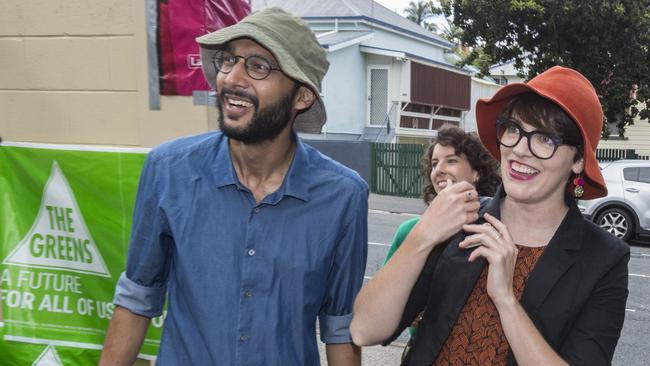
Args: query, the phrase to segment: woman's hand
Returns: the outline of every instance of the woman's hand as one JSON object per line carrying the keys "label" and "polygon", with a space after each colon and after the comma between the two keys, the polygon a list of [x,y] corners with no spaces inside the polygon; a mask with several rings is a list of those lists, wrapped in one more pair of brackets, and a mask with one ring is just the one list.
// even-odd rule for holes
{"label": "woman's hand", "polygon": [[469,256],[469,262],[472,262],[479,257],[484,257],[489,263],[487,283],[487,290],[488,294],[498,309],[501,304],[511,303],[517,300],[514,294],[513,283],[513,279],[518,250],[513,242],[507,227],[500,221],[494,217],[486,213],[484,216],[487,222],[481,225],[464,225],[463,228],[466,232],[475,234],[467,236],[458,246],[462,248],[474,247],[474,245],[478,245]]}
{"label": "woman's hand", "polygon": [[418,243],[421,243],[429,249],[449,238],[456,233],[466,224],[474,222],[478,219],[478,213],[480,206],[478,199],[478,195],[473,185],[465,181],[454,184],[449,179],[447,185],[434,199],[421,217],[418,223],[414,228],[411,234],[416,236]]}

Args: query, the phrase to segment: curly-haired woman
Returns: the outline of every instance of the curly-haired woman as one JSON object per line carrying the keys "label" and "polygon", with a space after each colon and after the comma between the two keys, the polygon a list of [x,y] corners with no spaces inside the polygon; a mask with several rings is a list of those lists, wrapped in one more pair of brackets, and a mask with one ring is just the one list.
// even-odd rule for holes
{"label": "curly-haired woman", "polygon": [[[422,175],[429,178],[423,188],[423,200],[428,205],[442,189],[446,187],[450,180],[452,184],[457,182],[466,181],[474,185],[479,197],[481,208],[493,196],[501,181],[498,170],[498,163],[489,153],[482,144],[476,134],[465,131],[455,126],[447,125],[440,129],[437,136],[429,145],[422,157]],[[413,227],[419,220],[419,216],[402,223],[398,228],[386,257],[385,262],[389,260]]]}

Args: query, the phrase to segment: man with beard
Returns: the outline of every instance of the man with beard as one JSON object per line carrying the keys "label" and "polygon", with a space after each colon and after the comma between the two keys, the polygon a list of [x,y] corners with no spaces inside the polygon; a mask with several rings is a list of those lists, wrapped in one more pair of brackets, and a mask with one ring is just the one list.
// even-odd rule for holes
{"label": "man with beard", "polygon": [[100,365],[133,364],[151,318],[160,315],[167,296],[167,313],[156,365],[319,365],[319,356],[315,336],[317,318],[330,365],[360,365],[360,350],[352,345],[348,329],[354,298],[362,283],[367,251],[367,184],[355,173],[301,142],[294,131],[319,132],[327,116],[318,89],[329,64],[313,33],[302,21],[276,7],[257,12],[235,25],[198,38],[206,78],[217,92],[220,131],[183,138],[155,147],[148,156],[140,180],[127,265],[117,285],[114,302],[116,306],[107,334]]}

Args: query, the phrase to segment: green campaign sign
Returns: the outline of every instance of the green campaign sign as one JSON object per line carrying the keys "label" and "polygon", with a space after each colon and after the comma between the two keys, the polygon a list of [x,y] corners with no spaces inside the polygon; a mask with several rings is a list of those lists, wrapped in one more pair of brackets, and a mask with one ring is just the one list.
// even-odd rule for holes
{"label": "green campaign sign", "polygon": [[[96,363],[114,307],[112,299],[116,282],[124,269],[128,248],[132,215],[139,176],[145,157],[145,149],[100,148],[14,143],[0,145],[0,295],[2,299],[2,319],[0,349],[2,364],[24,364],[83,365]],[[141,352],[142,358],[152,358],[157,352],[163,322],[161,317],[153,320]]]}

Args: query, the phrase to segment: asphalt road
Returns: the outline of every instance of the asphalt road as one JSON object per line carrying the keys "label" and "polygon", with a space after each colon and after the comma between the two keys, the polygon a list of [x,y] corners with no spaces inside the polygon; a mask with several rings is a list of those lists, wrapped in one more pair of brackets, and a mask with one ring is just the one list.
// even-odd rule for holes
{"label": "asphalt road", "polygon": [[[647,357],[650,352],[650,240],[633,242],[631,246],[631,259],[629,265],[629,288],[630,292],[628,300],[625,323],[613,361],[613,365],[627,366],[644,366],[650,364]],[[419,213],[425,208],[419,200],[401,199],[397,200],[386,197],[371,195],[369,218],[369,234],[368,261],[365,274],[367,279],[371,278],[381,266],[395,231],[399,224]],[[407,338],[404,333],[392,347],[376,347],[364,348],[364,366],[385,365],[398,365],[403,343]]]}

